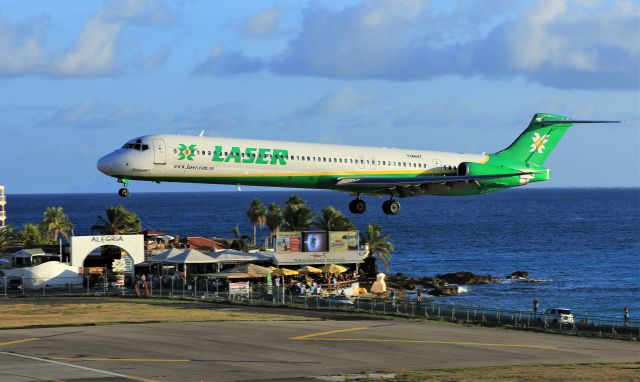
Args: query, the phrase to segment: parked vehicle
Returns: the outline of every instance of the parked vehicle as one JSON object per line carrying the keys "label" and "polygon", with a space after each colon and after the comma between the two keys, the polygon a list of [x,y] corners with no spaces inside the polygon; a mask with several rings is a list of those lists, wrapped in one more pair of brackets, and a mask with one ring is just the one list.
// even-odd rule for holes
{"label": "parked vehicle", "polygon": [[574,324],[574,316],[570,309],[562,308],[553,308],[545,310],[544,315],[545,320],[550,321],[555,323],[568,324]]}

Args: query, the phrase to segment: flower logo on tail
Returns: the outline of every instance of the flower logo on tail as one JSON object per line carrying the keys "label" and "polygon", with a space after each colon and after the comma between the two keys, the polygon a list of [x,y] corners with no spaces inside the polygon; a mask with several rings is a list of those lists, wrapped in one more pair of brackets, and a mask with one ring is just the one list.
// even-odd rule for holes
{"label": "flower logo on tail", "polygon": [[531,146],[530,152],[535,152],[537,149],[537,152],[542,154],[545,148],[544,144],[548,142],[549,134],[542,135],[542,136],[537,132],[536,131],[532,137],[533,142]]}

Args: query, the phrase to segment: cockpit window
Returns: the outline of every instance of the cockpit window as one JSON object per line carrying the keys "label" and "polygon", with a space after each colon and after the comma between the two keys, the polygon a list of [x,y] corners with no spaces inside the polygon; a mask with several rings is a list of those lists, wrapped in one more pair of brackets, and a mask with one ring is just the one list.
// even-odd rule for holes
{"label": "cockpit window", "polygon": [[140,151],[144,151],[149,149],[149,145],[145,144],[142,144],[142,140],[141,139],[137,139],[128,142],[121,147],[124,149],[132,149]]}

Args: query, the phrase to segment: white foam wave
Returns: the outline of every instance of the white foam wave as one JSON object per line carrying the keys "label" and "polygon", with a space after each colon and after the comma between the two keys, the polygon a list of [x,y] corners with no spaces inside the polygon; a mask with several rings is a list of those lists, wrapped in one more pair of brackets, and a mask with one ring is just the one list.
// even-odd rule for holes
{"label": "white foam wave", "polygon": [[466,293],[468,292],[468,288],[464,286],[458,286],[458,291],[459,295],[461,293]]}

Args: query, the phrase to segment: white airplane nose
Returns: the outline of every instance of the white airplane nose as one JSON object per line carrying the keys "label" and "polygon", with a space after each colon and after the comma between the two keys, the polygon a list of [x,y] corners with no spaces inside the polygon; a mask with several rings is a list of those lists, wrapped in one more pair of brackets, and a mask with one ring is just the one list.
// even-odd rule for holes
{"label": "white airplane nose", "polygon": [[108,154],[108,155],[101,157],[97,163],[97,167],[99,171],[107,175],[109,175],[113,174],[113,156],[112,154]]}

